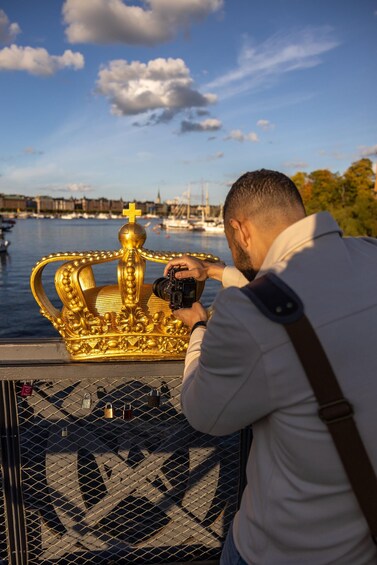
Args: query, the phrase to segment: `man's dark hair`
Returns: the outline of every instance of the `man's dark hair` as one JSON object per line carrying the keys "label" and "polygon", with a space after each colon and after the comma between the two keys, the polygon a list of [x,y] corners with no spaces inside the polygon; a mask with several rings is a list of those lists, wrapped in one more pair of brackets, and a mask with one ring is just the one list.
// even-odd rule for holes
{"label": "man's dark hair", "polygon": [[280,172],[264,169],[246,173],[239,178],[232,186],[226,198],[223,210],[224,221],[228,222],[230,218],[235,217],[241,210],[244,216],[255,219],[259,216],[269,217],[277,214],[290,219],[298,213],[305,215],[305,210],[301,196],[296,186],[290,178]]}

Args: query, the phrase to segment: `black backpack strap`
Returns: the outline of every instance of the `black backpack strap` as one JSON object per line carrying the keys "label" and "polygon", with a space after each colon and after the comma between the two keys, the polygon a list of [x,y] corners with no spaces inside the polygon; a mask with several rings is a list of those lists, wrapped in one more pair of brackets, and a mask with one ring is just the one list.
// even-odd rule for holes
{"label": "black backpack strap", "polygon": [[255,305],[258,309],[272,321],[284,325],[308,378],[319,405],[318,413],[321,420],[325,422],[332,437],[343,465],[372,535],[373,540],[377,545],[377,478],[357,428],[353,415],[353,408],[350,402],[345,399],[329,360],[316,333],[304,312],[303,303],[293,290],[272,272],[262,276],[240,289]]}
{"label": "black backpack strap", "polygon": [[240,289],[243,293],[247,295],[250,299],[258,308],[264,314],[271,320],[278,323],[283,324],[295,322],[303,316],[304,312],[304,307],[302,302],[295,292],[279,278],[272,273],[258,278]]}

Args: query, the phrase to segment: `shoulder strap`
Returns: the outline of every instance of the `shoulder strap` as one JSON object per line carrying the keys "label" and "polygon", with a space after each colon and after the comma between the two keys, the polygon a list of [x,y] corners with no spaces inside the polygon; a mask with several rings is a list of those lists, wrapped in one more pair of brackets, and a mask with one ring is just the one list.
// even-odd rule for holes
{"label": "shoulder strap", "polygon": [[292,289],[274,274],[270,273],[258,278],[240,290],[272,321],[284,325],[309,380],[319,405],[318,415],[326,423],[357,499],[370,529],[373,540],[377,545],[377,478],[357,428],[353,415],[353,407],[343,394],[327,356],[317,335],[305,314],[302,302]]}

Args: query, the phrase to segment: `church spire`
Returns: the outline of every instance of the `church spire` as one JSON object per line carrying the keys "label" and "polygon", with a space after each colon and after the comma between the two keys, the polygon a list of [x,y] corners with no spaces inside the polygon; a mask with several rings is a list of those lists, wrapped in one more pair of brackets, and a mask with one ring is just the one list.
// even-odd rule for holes
{"label": "church spire", "polygon": [[160,189],[158,189],[157,197],[155,201],[156,204],[161,204],[161,202]]}

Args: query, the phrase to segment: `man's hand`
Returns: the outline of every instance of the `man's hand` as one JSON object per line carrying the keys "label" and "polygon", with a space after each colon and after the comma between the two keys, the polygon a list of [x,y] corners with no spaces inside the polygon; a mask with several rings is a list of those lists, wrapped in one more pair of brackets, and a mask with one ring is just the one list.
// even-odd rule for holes
{"label": "man's hand", "polygon": [[207,261],[185,255],[182,256],[182,257],[169,261],[165,267],[164,272],[165,277],[172,266],[178,266],[186,269],[176,273],[175,276],[178,279],[182,279],[192,277],[199,281],[204,281],[208,278],[212,278],[221,282],[223,271],[225,267],[225,263],[217,262]]}
{"label": "man's hand", "polygon": [[199,302],[195,302],[191,308],[186,308],[175,310],[173,311],[173,315],[191,328],[196,322],[201,321],[207,321],[208,317],[207,312]]}

